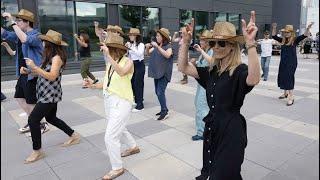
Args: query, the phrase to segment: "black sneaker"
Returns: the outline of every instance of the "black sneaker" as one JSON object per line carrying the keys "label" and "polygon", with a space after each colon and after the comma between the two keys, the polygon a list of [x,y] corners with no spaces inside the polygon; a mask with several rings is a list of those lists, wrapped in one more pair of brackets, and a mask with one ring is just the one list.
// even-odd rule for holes
{"label": "black sneaker", "polygon": [[157,116],[160,116],[161,112],[159,112],[155,115]]}
{"label": "black sneaker", "polygon": [[169,116],[168,112],[160,114],[159,118],[156,120],[164,120],[168,118]]}
{"label": "black sneaker", "polygon": [[97,79],[92,83],[95,84],[100,80]]}
{"label": "black sneaker", "polygon": [[192,135],[192,140],[194,141],[203,140],[203,137],[198,135],[194,135],[193,137]]}
{"label": "black sneaker", "polygon": [[7,97],[1,92],[1,101],[7,100],[6,99]]}

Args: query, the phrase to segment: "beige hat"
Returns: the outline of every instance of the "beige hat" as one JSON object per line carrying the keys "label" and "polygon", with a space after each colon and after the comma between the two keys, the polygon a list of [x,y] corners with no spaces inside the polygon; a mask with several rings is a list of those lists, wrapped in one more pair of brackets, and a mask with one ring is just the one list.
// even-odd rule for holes
{"label": "beige hat", "polygon": [[[109,47],[119,48],[120,49],[127,50],[130,48],[128,48],[124,45],[124,41],[123,37],[122,37],[119,35],[115,33],[109,33],[106,39],[103,43],[104,44]],[[99,44],[101,44],[100,42]]]}
{"label": "beige hat", "polygon": [[12,14],[12,16],[16,16],[15,17],[23,19],[31,22],[35,22],[34,15],[33,13],[25,9],[21,9],[18,14]]}
{"label": "beige hat", "polygon": [[106,29],[104,30],[109,31],[115,28],[114,27],[113,25],[112,25],[108,25]]}
{"label": "beige hat", "polygon": [[294,32],[293,25],[286,25],[284,29],[281,29],[282,32]]}
{"label": "beige hat", "polygon": [[212,36],[212,40],[220,40],[231,41],[235,42],[244,43],[245,41],[243,36],[241,35],[236,35],[236,29],[234,25],[232,23],[228,22],[216,22],[213,29]]}
{"label": "beige hat", "polygon": [[128,36],[133,35],[141,35],[140,32],[140,30],[136,28],[130,28],[128,35]]}
{"label": "beige hat", "polygon": [[166,38],[166,39],[170,41],[170,34],[169,30],[165,28],[162,28],[156,31],[157,32],[158,32]]}
{"label": "beige hat", "polygon": [[48,41],[57,45],[64,46],[68,46],[68,44],[62,40],[62,34],[56,31],[49,29],[47,33],[45,34],[47,35],[39,35],[39,37],[40,39]]}
{"label": "beige hat", "polygon": [[206,30],[204,30],[200,36],[200,39],[203,40],[208,40],[212,39],[213,33],[212,35],[213,31],[211,30],[212,31]]}

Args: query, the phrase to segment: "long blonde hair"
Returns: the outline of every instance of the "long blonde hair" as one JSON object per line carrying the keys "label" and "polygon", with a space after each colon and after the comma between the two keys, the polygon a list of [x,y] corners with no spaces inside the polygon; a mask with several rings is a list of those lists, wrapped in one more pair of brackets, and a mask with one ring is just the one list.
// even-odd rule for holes
{"label": "long blonde hair", "polygon": [[241,55],[240,44],[237,42],[233,42],[231,43],[233,47],[233,48],[230,53],[230,58],[226,68],[222,71],[220,71],[221,66],[220,63],[221,59],[215,59],[213,56],[213,62],[211,67],[210,68],[211,71],[214,66],[217,66],[218,72],[220,76],[224,71],[229,71],[229,76],[233,76],[232,75],[234,71],[241,63]]}
{"label": "long blonde hair", "polygon": [[293,45],[294,41],[296,37],[295,33],[293,32],[291,32],[291,37],[290,37],[288,42],[287,39],[289,39],[283,36],[282,40],[281,45],[289,45],[287,46],[292,45]]}

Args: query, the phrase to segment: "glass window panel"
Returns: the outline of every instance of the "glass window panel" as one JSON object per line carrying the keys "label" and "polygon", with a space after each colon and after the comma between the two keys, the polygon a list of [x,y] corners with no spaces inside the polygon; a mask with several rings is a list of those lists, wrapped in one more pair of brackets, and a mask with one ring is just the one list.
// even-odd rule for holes
{"label": "glass window panel", "polygon": [[[18,5],[17,0],[1,0],[1,14],[4,12],[8,12],[12,14],[16,14],[18,11]],[[14,56],[10,56],[6,50],[2,45],[1,47],[1,71],[5,72],[6,71],[2,69],[2,67],[6,67],[10,66],[15,67],[15,58]],[[6,26],[7,21],[1,15],[1,26],[10,31],[13,31],[12,27],[8,28]],[[13,50],[15,50],[15,43],[8,41],[6,41]],[[3,41],[2,39],[1,42]]]}
{"label": "glass window panel", "polygon": [[[208,12],[202,12],[199,11],[195,12],[195,31],[196,35],[198,35],[202,33],[205,29],[208,29]],[[198,36],[195,37],[198,38]]]}
{"label": "glass window panel", "polygon": [[215,21],[213,22],[226,21],[227,21],[227,14],[226,13],[216,12],[215,15]]}
{"label": "glass window panel", "polygon": [[238,35],[240,28],[240,15],[238,14],[228,14],[228,21],[233,24],[235,25],[237,33]]}
{"label": "glass window panel", "polygon": [[[120,22],[120,26],[122,27],[124,32],[127,33],[131,27],[138,28],[140,29],[141,19],[140,20],[141,14],[141,7],[139,6],[135,6],[119,5]],[[144,17],[145,18],[149,15],[149,11],[147,11],[147,8],[142,8],[142,14]]]}
{"label": "glass window panel", "polygon": [[106,4],[100,3],[99,3],[98,3],[76,2],[76,6],[77,26],[78,34],[83,31],[87,33],[89,33],[88,34],[90,38],[90,44],[92,59],[95,60],[103,60],[102,56],[103,56],[101,52],[99,50],[99,46],[97,43],[99,42],[99,38],[96,36],[93,22],[98,20],[99,24],[99,27],[104,28],[106,28]]}
{"label": "glass window panel", "polygon": [[180,28],[185,26],[187,24],[191,22],[192,18],[192,11],[190,10],[180,10],[179,14],[180,13],[179,17],[180,15]]}
{"label": "glass window panel", "polygon": [[143,20],[142,18],[143,25],[142,26],[142,32],[143,40],[145,43],[151,41],[151,37],[154,37],[155,35],[155,30],[160,28],[159,15],[159,8],[150,8],[142,7],[143,17],[142,15]]}
{"label": "glass window panel", "polygon": [[72,1],[47,0],[40,0],[42,1],[38,1],[38,12],[40,23],[40,27],[41,27],[40,31],[44,34],[50,29],[60,32],[63,36],[63,40],[67,42],[69,45],[67,48],[68,57],[71,60],[75,59],[74,58],[74,52],[75,46],[74,42],[73,33],[75,32],[74,27],[74,5]]}

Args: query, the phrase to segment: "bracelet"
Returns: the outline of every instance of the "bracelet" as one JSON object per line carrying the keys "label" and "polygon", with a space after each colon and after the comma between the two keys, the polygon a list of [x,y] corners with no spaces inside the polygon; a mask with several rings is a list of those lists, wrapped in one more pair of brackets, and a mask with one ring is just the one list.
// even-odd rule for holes
{"label": "bracelet", "polygon": [[17,25],[15,21],[11,20],[13,21],[10,21],[8,25],[11,27],[14,25]]}
{"label": "bracelet", "polygon": [[257,47],[257,43],[255,41],[254,43],[246,44],[245,46],[248,51],[250,48],[256,47],[255,48]]}

